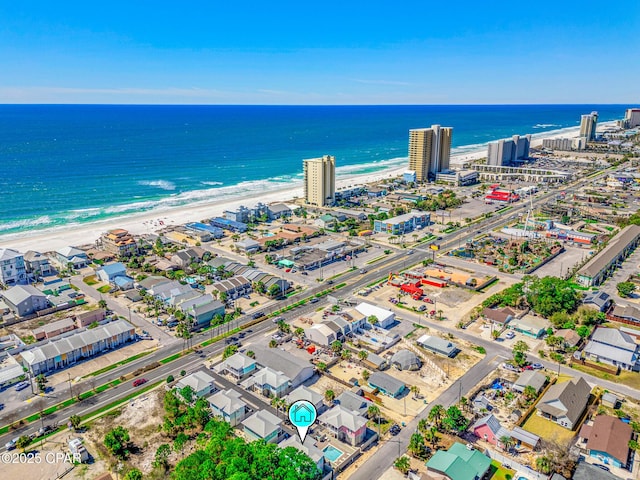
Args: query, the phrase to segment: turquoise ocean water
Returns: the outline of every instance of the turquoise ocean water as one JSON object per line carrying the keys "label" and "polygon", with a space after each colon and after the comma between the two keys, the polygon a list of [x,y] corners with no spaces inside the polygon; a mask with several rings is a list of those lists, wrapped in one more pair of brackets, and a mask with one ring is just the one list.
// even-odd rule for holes
{"label": "turquoise ocean water", "polygon": [[98,221],[119,216],[232,198],[280,188],[302,177],[302,159],[328,154],[335,155],[338,176],[374,172],[406,164],[408,130],[437,124],[454,127],[453,142],[454,154],[486,149],[486,142],[519,134],[547,134],[579,125],[580,115],[597,110],[602,122],[622,118],[625,107],[618,105],[400,106],[118,106],[92,105],[0,105],[0,236]]}

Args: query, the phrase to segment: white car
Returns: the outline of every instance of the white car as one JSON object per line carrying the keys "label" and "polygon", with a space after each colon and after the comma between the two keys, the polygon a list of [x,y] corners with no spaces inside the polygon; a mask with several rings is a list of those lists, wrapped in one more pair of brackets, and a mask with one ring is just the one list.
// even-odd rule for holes
{"label": "white car", "polygon": [[508,339],[512,339],[516,336],[515,335],[514,333],[510,331],[505,334],[505,338]]}

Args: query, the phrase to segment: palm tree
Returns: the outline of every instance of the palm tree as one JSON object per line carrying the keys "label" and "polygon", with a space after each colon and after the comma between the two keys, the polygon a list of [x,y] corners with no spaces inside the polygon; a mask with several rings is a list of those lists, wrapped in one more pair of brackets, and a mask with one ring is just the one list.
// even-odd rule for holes
{"label": "palm tree", "polygon": [[425,435],[425,440],[432,444],[433,448],[434,447],[436,446],[438,442],[437,429],[434,425],[425,432],[424,437]]}
{"label": "palm tree", "polygon": [[424,435],[425,435],[429,428],[428,420],[426,418],[422,418],[419,422],[417,427],[418,431]]}
{"label": "palm tree", "polygon": [[363,361],[367,359],[368,355],[368,352],[365,350],[360,350],[358,353],[358,358]]}
{"label": "palm tree", "polygon": [[529,385],[527,385],[524,390],[523,392],[523,396],[528,400],[534,400],[537,396],[538,394],[536,390],[533,386]]}
{"label": "palm tree", "polygon": [[428,415],[428,419],[431,421],[435,421],[436,424],[438,428],[439,429],[441,425],[441,421],[444,415],[445,411],[444,407],[441,405],[437,404],[432,407]]}
{"label": "palm tree", "polygon": [[330,403],[332,403],[335,398],[335,393],[333,390],[329,389],[325,391],[324,396],[325,400]]}
{"label": "palm tree", "polygon": [[351,358],[352,354],[352,352],[351,351],[347,349],[343,349],[341,353],[341,359],[345,360],[349,360]]}
{"label": "palm tree", "polygon": [[300,327],[297,327],[294,331],[295,336],[301,339],[304,338],[304,329]]}
{"label": "palm tree", "polygon": [[424,440],[423,436],[419,433],[415,433],[410,437],[410,442],[408,446],[408,450],[412,456],[417,457],[421,456],[424,451]]}
{"label": "palm tree", "polygon": [[414,398],[418,396],[420,392],[420,388],[418,386],[412,385],[410,388],[410,392],[413,394]]}
{"label": "palm tree", "polygon": [[467,409],[468,407],[468,400],[466,397],[462,396],[461,398],[460,396],[459,404],[461,408],[463,411]]}
{"label": "palm tree", "polygon": [[367,410],[368,417],[371,419],[380,419],[380,410],[378,406],[376,405],[370,405]]}
{"label": "palm tree", "polygon": [[404,456],[397,458],[395,462],[394,463],[394,467],[398,470],[403,474],[406,475],[407,473],[410,469],[410,463],[409,459],[405,456]]}
{"label": "palm tree", "polygon": [[370,376],[370,372],[367,370],[363,370],[362,375],[362,376],[365,381],[369,381],[368,380]]}
{"label": "palm tree", "polygon": [[438,318],[441,322],[443,318],[443,316],[442,318],[443,310],[439,309],[437,312],[438,314]]}
{"label": "palm tree", "polygon": [[536,468],[542,473],[546,475],[550,473],[552,469],[552,464],[551,460],[547,457],[545,456],[541,456],[536,459]]}
{"label": "palm tree", "polygon": [[500,437],[499,441],[505,451],[509,452],[511,448],[515,443],[512,437],[507,435],[503,435],[505,436]]}
{"label": "palm tree", "polygon": [[246,352],[247,357],[254,359],[255,359],[255,352],[251,350],[250,350]]}
{"label": "palm tree", "polygon": [[374,315],[372,315],[368,317],[367,320],[370,324],[374,326],[378,324],[379,323],[379,319]]}

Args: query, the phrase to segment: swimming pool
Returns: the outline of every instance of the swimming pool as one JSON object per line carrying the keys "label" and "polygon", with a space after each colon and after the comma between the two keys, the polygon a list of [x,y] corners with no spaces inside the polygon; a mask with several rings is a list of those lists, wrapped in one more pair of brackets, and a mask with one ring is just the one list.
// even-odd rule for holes
{"label": "swimming pool", "polygon": [[343,452],[331,445],[329,445],[323,449],[323,451],[325,458],[329,460],[331,462],[336,462],[343,454]]}

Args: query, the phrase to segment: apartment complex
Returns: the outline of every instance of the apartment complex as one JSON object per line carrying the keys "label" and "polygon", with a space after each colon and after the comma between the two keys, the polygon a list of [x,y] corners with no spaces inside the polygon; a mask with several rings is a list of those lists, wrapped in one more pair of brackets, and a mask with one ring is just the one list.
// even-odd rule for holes
{"label": "apartment complex", "polygon": [[335,201],[335,156],[325,155],[323,157],[303,160],[304,182],[304,194],[306,203],[317,206],[332,205]]}
{"label": "apartment complex", "polygon": [[515,135],[510,139],[502,139],[488,144],[487,165],[491,165],[502,166],[516,163],[516,161],[528,158],[531,140],[531,134],[523,136]]}
{"label": "apartment complex", "polygon": [[411,129],[409,132],[409,170],[415,171],[417,182],[423,182],[435,179],[437,173],[449,169],[450,156],[453,127],[442,127],[439,125],[433,125],[429,128],[417,129]]}
{"label": "apartment complex", "polygon": [[104,250],[117,256],[129,256],[137,252],[137,245],[135,240],[131,234],[127,230],[121,229],[114,229],[108,231],[102,235],[101,239]]}
{"label": "apartment complex", "polygon": [[587,141],[594,141],[596,137],[596,128],[598,116],[598,112],[594,111],[589,114],[581,116],[580,131],[580,137],[585,137]]}
{"label": "apartment complex", "polygon": [[627,109],[625,113],[624,124],[626,128],[634,128],[640,125],[640,108],[631,108]]}

